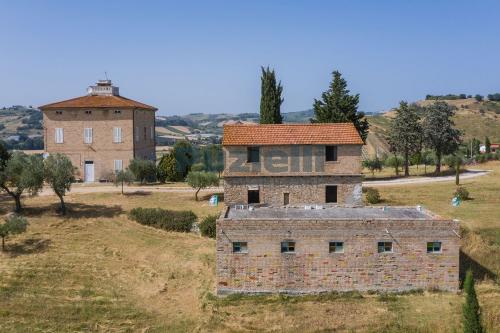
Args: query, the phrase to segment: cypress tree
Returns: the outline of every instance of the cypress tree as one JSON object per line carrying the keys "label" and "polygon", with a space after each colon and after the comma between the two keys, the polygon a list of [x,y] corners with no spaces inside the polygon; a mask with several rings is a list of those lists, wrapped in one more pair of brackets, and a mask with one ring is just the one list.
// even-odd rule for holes
{"label": "cypress tree", "polygon": [[282,124],[282,117],[280,111],[280,107],[284,100],[281,96],[283,89],[281,82],[277,82],[275,72],[268,67],[267,68],[261,67],[262,72],[261,83],[260,119],[260,124]]}
{"label": "cypress tree", "polygon": [[490,152],[491,154],[491,143],[488,137],[485,137],[485,153],[489,154]]}
{"label": "cypress tree", "polygon": [[335,71],[332,73],[333,79],[327,91],[323,92],[321,100],[315,99],[313,105],[315,116],[316,117],[310,121],[317,123],[329,123],[352,122],[358,131],[364,142],[368,134],[369,125],[363,112],[358,112],[359,94],[353,95],[349,95],[349,91],[347,88],[347,83],[339,71]]}
{"label": "cypress tree", "polygon": [[480,309],[475,290],[474,284],[474,280],[473,275],[471,270],[467,270],[466,277],[464,283],[464,290],[466,294],[466,298],[465,302],[463,306],[463,321],[462,319],[464,333],[480,333],[484,332],[484,331],[481,325],[480,313]]}

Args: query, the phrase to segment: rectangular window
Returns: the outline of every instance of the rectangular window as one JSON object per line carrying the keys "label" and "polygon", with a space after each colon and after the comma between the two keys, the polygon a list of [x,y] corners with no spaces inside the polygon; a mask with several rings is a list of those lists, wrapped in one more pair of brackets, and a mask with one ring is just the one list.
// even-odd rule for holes
{"label": "rectangular window", "polygon": [[139,128],[140,127],[135,127],[135,141],[138,142],[140,137]]}
{"label": "rectangular window", "polygon": [[113,142],[116,143],[121,143],[122,141],[122,128],[118,127],[114,127],[113,130]]}
{"label": "rectangular window", "polygon": [[115,173],[122,170],[123,168],[123,161],[121,160],[114,160],[114,169]]}
{"label": "rectangular window", "polygon": [[284,193],[283,196],[284,200],[283,204],[285,205],[289,205],[289,193]]}
{"label": "rectangular window", "polygon": [[144,140],[147,140],[147,129],[145,126],[143,129],[143,134]]}
{"label": "rectangular window", "polygon": [[389,253],[393,252],[392,242],[378,242],[378,253]]}
{"label": "rectangular window", "polygon": [[247,147],[247,163],[254,163],[259,162],[259,147]]}
{"label": "rectangular window", "polygon": [[64,141],[64,132],[63,128],[55,128],[55,143],[62,144]]}
{"label": "rectangular window", "polygon": [[344,247],[343,242],[329,242],[329,253],[344,253]]}
{"label": "rectangular window", "polygon": [[92,134],[92,128],[84,128],[84,143],[87,144],[91,144],[93,139]]}
{"label": "rectangular window", "polygon": [[248,204],[253,204],[260,203],[260,195],[259,190],[248,190]]}
{"label": "rectangular window", "polygon": [[293,241],[284,241],[282,242],[281,243],[281,253],[294,253],[295,251],[295,242]]}
{"label": "rectangular window", "polygon": [[336,203],[337,201],[337,186],[326,186],[326,195],[325,202],[328,203]]}
{"label": "rectangular window", "polygon": [[427,253],[441,253],[441,242],[427,242]]}
{"label": "rectangular window", "polygon": [[328,161],[337,161],[337,146],[325,146],[325,160]]}
{"label": "rectangular window", "polygon": [[248,253],[248,249],[247,242],[234,242],[232,243],[233,247],[233,253]]}

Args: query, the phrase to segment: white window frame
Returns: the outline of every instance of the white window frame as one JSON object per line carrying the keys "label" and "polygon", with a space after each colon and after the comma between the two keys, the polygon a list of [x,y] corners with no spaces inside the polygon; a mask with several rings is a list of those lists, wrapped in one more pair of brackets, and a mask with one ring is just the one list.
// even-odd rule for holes
{"label": "white window frame", "polygon": [[235,241],[237,242],[232,242],[232,253],[241,254],[249,253],[248,252],[248,242],[244,241]]}
{"label": "white window frame", "polygon": [[114,127],[113,130],[113,143],[122,143],[122,128],[120,127]]}
{"label": "white window frame", "polygon": [[93,140],[93,129],[91,128],[84,128],[84,143],[87,144],[92,144]]}
{"label": "white window frame", "polygon": [[58,144],[63,144],[64,142],[64,129],[62,128],[55,128],[55,143]]}
{"label": "white window frame", "polygon": [[[431,241],[426,243],[426,248],[427,254],[441,254],[442,252],[442,242],[440,241]],[[434,245],[439,244],[439,251],[436,251],[434,250],[436,246]],[[430,252],[429,249],[429,244],[432,244],[432,249]]]}
{"label": "white window frame", "polygon": [[[379,254],[390,253],[394,253],[394,243],[391,241],[381,241],[377,242],[377,251]],[[387,251],[385,248],[387,243],[390,243],[391,247],[391,249]],[[381,247],[380,248],[380,243],[383,243],[383,251],[380,251]]]}
{"label": "white window frame", "polygon": [[118,172],[123,170],[123,160],[114,160],[114,172],[117,173],[118,173]]}

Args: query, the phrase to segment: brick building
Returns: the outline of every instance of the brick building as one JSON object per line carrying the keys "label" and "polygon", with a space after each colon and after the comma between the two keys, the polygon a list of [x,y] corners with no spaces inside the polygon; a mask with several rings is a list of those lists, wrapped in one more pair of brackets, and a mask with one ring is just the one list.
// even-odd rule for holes
{"label": "brick building", "polygon": [[136,158],[155,160],[155,112],[157,108],[120,96],[118,87],[113,86],[110,80],[99,80],[97,85],[88,87],[87,95],[59,102],[48,104],[40,107],[43,113],[44,139],[45,152],[49,154],[56,153],[62,153],[68,156],[77,168],[77,178],[87,182],[109,180],[116,171],[126,168],[130,160]]}
{"label": "brick building", "polygon": [[217,222],[217,289],[219,294],[238,292],[276,292],[299,293],[330,291],[366,290],[397,291],[432,288],[447,290],[458,290],[459,254],[458,222],[443,219],[419,207],[364,207],[362,201],[361,174],[361,147],[363,142],[352,124],[306,124],[300,125],[225,125],[223,142],[225,158],[224,185],[226,210]]}

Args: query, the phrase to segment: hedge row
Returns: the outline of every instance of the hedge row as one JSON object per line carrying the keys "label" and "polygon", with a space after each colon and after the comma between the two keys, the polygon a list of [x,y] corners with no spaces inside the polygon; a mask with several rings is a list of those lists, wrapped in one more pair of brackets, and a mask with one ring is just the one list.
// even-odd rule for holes
{"label": "hedge row", "polygon": [[131,219],[141,224],[169,231],[186,232],[190,232],[195,221],[196,221],[197,217],[192,211],[176,211],[166,210],[159,208],[135,208],[131,210],[129,215]]}

